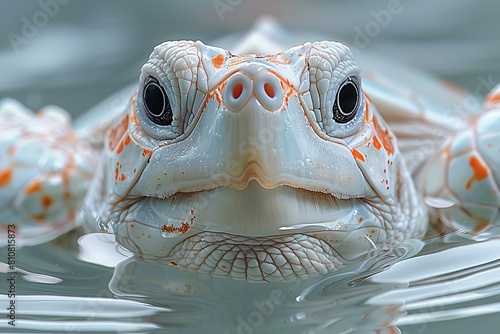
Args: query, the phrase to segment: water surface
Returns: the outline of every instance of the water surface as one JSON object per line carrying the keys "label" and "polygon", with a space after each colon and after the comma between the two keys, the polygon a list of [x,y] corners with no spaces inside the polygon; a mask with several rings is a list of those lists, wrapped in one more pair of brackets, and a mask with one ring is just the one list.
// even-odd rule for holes
{"label": "water surface", "polygon": [[[496,251],[500,246],[500,240],[494,239],[483,242],[425,243],[412,240],[392,250],[351,265],[335,273],[292,282],[259,284],[212,277],[208,275],[191,273],[168,266],[136,260],[126,251],[116,245],[110,235],[94,234],[79,237],[78,232],[74,231],[46,244],[23,248],[17,251],[16,310],[15,328],[2,321],[0,327],[6,333],[198,333],[371,333],[397,333],[399,329],[404,333],[438,333],[444,328],[456,328],[456,333],[469,333],[478,319],[493,324],[500,309],[500,254]],[[0,280],[5,281],[9,276],[5,258],[6,248],[1,248]],[[7,296],[3,295],[2,304],[6,305]],[[7,312],[3,307],[0,312],[4,317]]]}

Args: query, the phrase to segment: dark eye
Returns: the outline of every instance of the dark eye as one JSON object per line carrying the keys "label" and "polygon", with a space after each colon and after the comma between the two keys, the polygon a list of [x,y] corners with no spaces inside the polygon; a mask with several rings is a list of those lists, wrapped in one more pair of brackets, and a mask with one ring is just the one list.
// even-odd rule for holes
{"label": "dark eye", "polygon": [[145,110],[147,115],[150,120],[159,125],[172,125],[173,114],[167,95],[162,87],[156,78],[150,76],[147,77],[144,85],[143,94],[143,98]]}
{"label": "dark eye", "polygon": [[356,115],[358,107],[359,101],[359,95],[358,80],[356,76],[351,76],[344,81],[340,86],[337,94],[333,108],[333,117],[336,123],[346,123],[353,119]]}

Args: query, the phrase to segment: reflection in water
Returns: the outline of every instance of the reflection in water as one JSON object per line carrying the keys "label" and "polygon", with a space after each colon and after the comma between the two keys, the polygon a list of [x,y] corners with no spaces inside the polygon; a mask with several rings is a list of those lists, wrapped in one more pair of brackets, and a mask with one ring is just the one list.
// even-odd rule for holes
{"label": "reflection in water", "polygon": [[[158,321],[164,328],[176,328],[183,333],[343,333],[353,328],[358,332],[385,328],[401,315],[402,302],[384,306],[363,304],[369,297],[390,289],[395,284],[371,284],[367,286],[361,283],[370,273],[345,272],[338,275],[332,274],[312,279],[287,283],[266,283],[262,284],[216,278],[205,274],[198,274],[159,264],[140,261],[130,258],[118,264],[110,284],[111,290],[117,297],[145,302],[171,310],[171,313],[163,315]],[[376,264],[388,265],[394,258],[389,257],[385,261]]]}
{"label": "reflection in water", "polygon": [[[72,232],[47,244],[19,249],[17,254],[18,274],[16,300],[19,306],[15,329],[24,332],[48,332],[141,333],[167,333],[296,333],[301,334],[324,333],[400,333],[440,333],[439,325],[448,325],[459,319],[500,312],[500,256],[497,251],[500,247],[499,238],[483,242],[464,241],[443,243],[435,241],[428,242],[422,250],[423,242],[413,240],[389,252],[382,253],[331,274],[285,283],[253,283],[216,278],[203,274],[189,272],[173,267],[138,260],[116,245],[111,235],[91,234],[78,239],[77,233]],[[8,269],[5,263],[5,249],[1,249],[0,280],[6,280]],[[6,322],[0,322],[0,330],[12,331]],[[8,298],[4,294],[0,299],[0,304],[6,305]],[[0,313],[5,317],[6,309],[2,306]]]}
{"label": "reflection in water", "polygon": [[379,283],[399,282],[408,284],[407,288],[388,291],[371,298],[369,303],[379,305],[387,305],[402,301],[406,302],[405,310],[409,313],[398,321],[398,325],[412,325],[423,330],[428,328],[428,323],[449,321],[500,312],[500,304],[497,299],[500,294],[500,255],[498,251],[500,244],[500,239],[492,239],[484,242],[480,242],[455,244],[453,248],[443,249],[443,244],[428,244],[427,253],[415,258],[408,259],[397,264],[386,271],[375,275],[369,280]]}
{"label": "reflection in water", "polygon": [[[420,241],[411,241],[391,251],[376,255],[364,261],[345,268],[338,272],[313,278],[286,283],[266,283],[262,284],[216,278],[208,275],[184,271],[174,267],[141,261],[131,257],[113,242],[112,235],[90,234],[77,240],[76,234],[72,233],[41,246],[21,248],[18,253],[19,283],[17,288],[19,305],[27,305],[19,309],[16,329],[32,332],[80,331],[102,333],[108,332],[137,333],[162,332],[165,328],[178,333],[373,333],[398,333],[393,323],[404,314],[402,300],[381,304],[365,302],[369,299],[398,288],[404,288],[407,284],[389,282],[375,283],[366,279],[397,262],[414,255],[423,247]],[[26,277],[39,274],[54,278],[60,281],[34,282]],[[50,265],[43,259],[50,259]],[[4,322],[0,328],[7,328]]]}

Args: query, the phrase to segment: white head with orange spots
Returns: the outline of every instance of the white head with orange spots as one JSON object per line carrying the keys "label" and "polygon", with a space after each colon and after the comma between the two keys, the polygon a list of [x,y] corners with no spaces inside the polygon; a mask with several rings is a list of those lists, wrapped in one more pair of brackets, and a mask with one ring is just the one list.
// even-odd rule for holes
{"label": "white head with orange spots", "polygon": [[335,42],[307,43],[270,56],[248,55],[236,56],[223,49],[207,46],[200,42],[181,41],[164,43],[156,47],[142,70],[139,87],[122,119],[108,132],[103,159],[84,206],[86,220],[100,228],[113,231],[119,243],[144,258],[163,261],[189,270],[251,281],[280,281],[305,277],[334,270],[378,247],[388,247],[404,239],[420,235],[425,228],[426,219],[410,176],[406,170],[392,134],[362,91],[360,71],[347,47]]}

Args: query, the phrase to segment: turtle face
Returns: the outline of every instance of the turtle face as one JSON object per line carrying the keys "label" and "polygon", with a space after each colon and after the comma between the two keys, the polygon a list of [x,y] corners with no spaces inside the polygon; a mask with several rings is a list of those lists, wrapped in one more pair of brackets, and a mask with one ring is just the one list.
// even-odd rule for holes
{"label": "turtle face", "polygon": [[207,46],[199,42],[166,42],[156,47],[142,70],[139,87],[124,118],[108,132],[102,164],[85,204],[86,215],[105,229],[112,229],[119,243],[142,257],[162,261],[190,270],[210,273],[214,275],[254,281],[277,281],[305,277],[334,270],[378,247],[386,247],[417,232],[409,225],[416,219],[423,219],[418,207],[413,184],[401,161],[393,136],[362,92],[360,71],[347,47],[335,42],[308,43],[271,56],[245,55],[237,57],[222,49]]}

